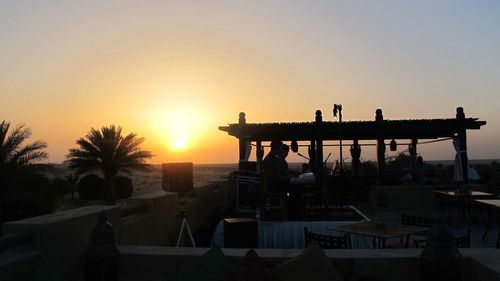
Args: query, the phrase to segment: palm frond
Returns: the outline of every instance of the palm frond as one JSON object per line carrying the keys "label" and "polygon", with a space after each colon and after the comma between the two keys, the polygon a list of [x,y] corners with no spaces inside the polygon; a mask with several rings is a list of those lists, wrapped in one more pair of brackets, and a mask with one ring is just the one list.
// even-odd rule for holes
{"label": "palm frond", "polygon": [[32,162],[45,159],[48,157],[47,153],[43,151],[47,146],[46,142],[40,141],[36,141],[32,143],[25,146],[14,152],[8,161],[13,164],[17,164],[26,165]]}
{"label": "palm frond", "polygon": [[10,127],[10,122],[6,122],[4,119],[1,124],[0,122],[0,147],[3,147],[3,144],[7,136],[7,133]]}
{"label": "palm frond", "polygon": [[96,159],[86,158],[76,158],[74,159],[70,159],[64,162],[67,163],[69,168],[77,170],[77,173],[81,174],[92,171],[96,170],[101,169],[102,165],[101,162]]}
{"label": "palm frond", "polygon": [[97,157],[101,154],[101,150],[98,146],[93,143],[92,143],[85,139],[79,139],[77,142],[77,143],[80,147],[81,154],[82,153],[84,153],[89,156],[93,157]]}
{"label": "palm frond", "polygon": [[2,146],[7,156],[12,154],[17,150],[18,150],[23,141],[27,140],[31,135],[31,130],[23,125],[18,125],[14,130],[9,133],[7,137]]}
{"label": "palm frond", "polygon": [[47,153],[43,151],[48,145],[42,141],[37,141],[22,147],[22,143],[32,135],[31,129],[23,124],[19,125],[9,132],[10,127],[10,123],[4,120],[0,125],[0,164],[6,164],[6,163],[18,165],[26,165],[38,160],[41,160],[47,158]]}

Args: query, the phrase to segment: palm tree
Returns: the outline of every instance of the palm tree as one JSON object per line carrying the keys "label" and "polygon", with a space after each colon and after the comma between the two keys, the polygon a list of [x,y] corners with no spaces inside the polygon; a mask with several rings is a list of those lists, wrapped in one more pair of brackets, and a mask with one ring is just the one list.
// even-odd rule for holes
{"label": "palm tree", "polygon": [[72,173],[64,176],[65,180],[67,181],[71,188],[71,200],[75,201],[74,200],[74,193],[76,190],[78,186],[78,183],[80,179],[80,174],[78,173]]}
{"label": "palm tree", "polygon": [[9,165],[27,165],[39,160],[45,159],[48,155],[43,150],[48,146],[44,141],[37,141],[22,147],[22,143],[32,135],[31,129],[20,124],[9,133],[10,123],[4,120],[0,125],[0,169],[2,169]]}
{"label": "palm tree", "polygon": [[139,145],[144,142],[144,138],[137,138],[136,133],[131,133],[124,137],[121,134],[123,128],[112,125],[108,127],[102,127],[100,131],[92,128],[86,136],[77,140],[77,144],[79,148],[70,149],[66,162],[71,169],[76,169],[79,174],[85,173],[94,170],[99,170],[103,173],[106,184],[106,204],[113,205],[116,203],[115,178],[118,172],[125,172],[130,173],[130,169],[143,169],[147,166],[144,165],[145,159],[153,156],[151,152],[140,150]]}
{"label": "palm tree", "polygon": [[0,124],[0,232],[1,234],[3,199],[4,197],[4,181],[7,167],[12,167],[27,165],[39,160],[47,158],[47,153],[43,151],[48,145],[42,141],[35,141],[29,144],[23,146],[22,144],[32,135],[31,129],[23,125],[19,125],[9,132],[10,127],[10,123],[4,120]]}

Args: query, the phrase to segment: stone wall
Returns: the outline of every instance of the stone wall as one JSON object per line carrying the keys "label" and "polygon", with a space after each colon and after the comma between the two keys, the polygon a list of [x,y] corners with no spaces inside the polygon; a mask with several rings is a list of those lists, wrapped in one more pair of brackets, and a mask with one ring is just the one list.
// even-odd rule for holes
{"label": "stone wall", "polygon": [[197,232],[222,215],[225,209],[227,209],[228,199],[227,184],[222,182],[220,183],[215,183],[204,186],[204,187],[195,189],[195,197],[189,198],[185,198],[185,209],[192,232]]}
{"label": "stone wall", "polygon": [[83,269],[83,253],[89,240],[91,230],[98,221],[98,216],[102,211],[106,212],[109,220],[112,224],[116,233],[120,233],[120,207],[116,206],[87,206],[62,212],[30,218],[18,221],[6,223],[4,226],[4,232],[6,235],[18,232],[31,231],[35,232],[35,250],[40,252],[43,259],[64,276],[70,276],[76,272],[81,272]]}
{"label": "stone wall", "polygon": [[[99,214],[104,210],[113,227],[117,244],[122,245],[138,245],[171,246],[175,245],[179,230],[179,222],[177,218],[180,211],[181,201],[176,193],[160,192],[132,198],[123,203],[126,206],[146,204],[148,208],[122,218],[122,206],[89,206],[8,223],[3,226],[5,235],[13,234],[18,232],[33,231],[35,235],[35,244],[29,247],[17,247],[9,249],[0,254],[0,280],[26,280],[26,266],[30,265],[35,256],[40,255],[47,264],[62,275],[68,280],[81,280],[83,270],[84,254],[85,248],[89,241],[91,231],[98,220]],[[184,199],[188,213],[193,232],[206,227],[210,220],[220,215],[227,205],[227,183],[214,183],[209,185],[196,188],[196,197]]]}
{"label": "stone wall", "polygon": [[177,234],[176,217],[179,213],[179,200],[176,193],[170,193],[166,194],[162,191],[157,193],[144,195],[139,197],[135,197],[127,202],[129,205],[140,204],[145,204],[148,206],[147,211],[128,216],[122,218],[120,230],[118,238],[118,243],[122,245],[149,245],[164,246],[173,245],[175,238]]}
{"label": "stone wall", "polygon": [[[340,274],[344,276],[346,281],[357,280],[364,276],[373,276],[385,281],[420,281],[420,264],[419,255],[423,249],[358,249],[340,250],[323,250],[336,267]],[[203,248],[182,248],[121,246],[120,250],[122,254],[120,261],[120,274],[127,280],[168,280],[184,267],[192,263],[209,249]],[[470,280],[493,281],[500,280],[500,260],[497,249],[483,248],[479,249],[460,249],[464,257],[463,270],[464,280]],[[256,249],[257,253],[269,267],[285,261],[300,254],[302,250],[292,249]],[[244,256],[248,249],[228,249],[222,249],[226,257],[235,265]],[[317,272],[313,274],[321,274]]]}

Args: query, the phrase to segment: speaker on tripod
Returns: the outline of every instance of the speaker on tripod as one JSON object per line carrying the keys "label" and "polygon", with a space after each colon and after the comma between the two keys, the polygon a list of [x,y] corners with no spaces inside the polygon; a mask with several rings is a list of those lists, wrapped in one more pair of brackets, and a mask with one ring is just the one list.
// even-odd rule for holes
{"label": "speaker on tripod", "polygon": [[177,241],[176,247],[180,247],[181,243],[184,244],[183,242],[185,234],[184,233],[186,230],[189,236],[190,240],[190,241],[193,247],[196,248],[196,245],[188,222],[187,217],[183,209],[182,211],[182,208],[179,217],[180,218],[182,218],[182,221],[180,230]]}
{"label": "speaker on tripod", "polygon": [[162,164],[162,186],[165,191],[170,192],[177,192],[181,198],[188,192],[193,190],[193,162],[185,162],[183,163],[166,163]]}

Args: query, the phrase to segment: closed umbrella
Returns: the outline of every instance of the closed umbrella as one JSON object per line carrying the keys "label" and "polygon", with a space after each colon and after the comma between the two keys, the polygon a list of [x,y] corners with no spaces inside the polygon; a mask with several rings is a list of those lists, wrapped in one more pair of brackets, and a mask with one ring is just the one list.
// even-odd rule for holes
{"label": "closed umbrella", "polygon": [[454,164],[453,182],[463,182],[463,171],[461,163],[460,147],[458,138],[454,138],[453,140],[453,144],[456,152]]}

